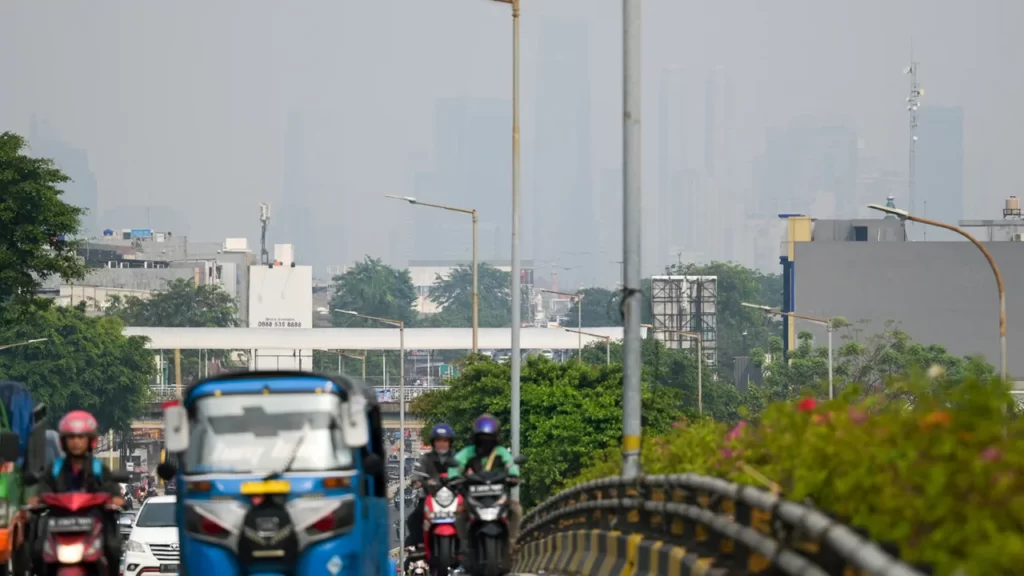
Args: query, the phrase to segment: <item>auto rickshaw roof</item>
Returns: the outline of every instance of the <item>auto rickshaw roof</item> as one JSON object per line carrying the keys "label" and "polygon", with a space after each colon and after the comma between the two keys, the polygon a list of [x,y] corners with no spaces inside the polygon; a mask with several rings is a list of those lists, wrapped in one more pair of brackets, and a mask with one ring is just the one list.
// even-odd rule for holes
{"label": "auto rickshaw roof", "polygon": [[346,402],[351,394],[360,394],[366,399],[368,406],[377,406],[377,399],[375,391],[363,382],[340,375],[326,375],[301,371],[239,371],[221,374],[195,382],[188,387],[184,394],[184,401],[186,406],[199,397],[220,394],[287,393],[324,391],[338,395]]}

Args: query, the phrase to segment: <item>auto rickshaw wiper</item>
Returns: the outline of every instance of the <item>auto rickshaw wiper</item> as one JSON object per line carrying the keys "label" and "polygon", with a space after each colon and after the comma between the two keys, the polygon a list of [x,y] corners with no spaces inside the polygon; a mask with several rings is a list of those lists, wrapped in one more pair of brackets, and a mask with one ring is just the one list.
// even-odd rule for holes
{"label": "auto rickshaw wiper", "polygon": [[294,463],[304,442],[311,431],[310,422],[308,419],[304,424],[300,436],[297,440],[292,448],[290,455],[284,466],[280,469],[269,474],[263,478],[264,482],[278,478],[290,470]]}

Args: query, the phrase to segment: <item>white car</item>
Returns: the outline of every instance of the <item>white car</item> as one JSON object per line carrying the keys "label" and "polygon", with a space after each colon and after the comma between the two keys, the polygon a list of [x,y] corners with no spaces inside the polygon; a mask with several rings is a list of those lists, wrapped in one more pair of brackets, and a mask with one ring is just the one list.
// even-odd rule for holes
{"label": "white car", "polygon": [[124,576],[155,576],[159,574],[177,574],[179,561],[179,541],[175,513],[176,496],[154,496],[147,499],[139,510],[129,538],[125,545]]}

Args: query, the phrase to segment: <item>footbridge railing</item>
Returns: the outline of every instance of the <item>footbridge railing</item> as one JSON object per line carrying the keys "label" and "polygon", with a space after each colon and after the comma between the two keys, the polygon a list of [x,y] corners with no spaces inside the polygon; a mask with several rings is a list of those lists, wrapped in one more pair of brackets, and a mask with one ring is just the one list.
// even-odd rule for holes
{"label": "footbridge railing", "polygon": [[722,479],[692,474],[646,476],[631,481],[613,476],[573,487],[540,504],[524,517],[516,548],[515,573],[529,574],[545,573],[564,575],[618,574],[683,576],[690,575],[719,576],[757,574],[816,576],[922,576],[931,574],[930,569],[900,562],[896,548],[875,542],[862,533],[839,522],[818,510],[755,487],[740,485]]}

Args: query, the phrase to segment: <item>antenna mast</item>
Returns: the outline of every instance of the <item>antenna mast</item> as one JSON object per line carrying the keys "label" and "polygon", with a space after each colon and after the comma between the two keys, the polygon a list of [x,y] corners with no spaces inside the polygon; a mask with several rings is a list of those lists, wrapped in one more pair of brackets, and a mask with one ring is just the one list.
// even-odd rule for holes
{"label": "antenna mast", "polygon": [[908,209],[911,214],[915,213],[915,188],[916,154],[917,130],[918,126],[917,113],[920,102],[920,98],[924,93],[917,80],[918,64],[914,59],[912,48],[910,64],[904,69],[904,73],[910,76],[910,91],[906,101],[909,114],[909,147],[908,170]]}
{"label": "antenna mast", "polygon": [[261,233],[260,245],[261,243],[261,264],[266,265],[270,264],[269,255],[266,245],[266,238],[267,230],[271,216],[270,209],[270,205],[267,203],[259,203],[260,211]]}

